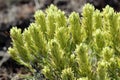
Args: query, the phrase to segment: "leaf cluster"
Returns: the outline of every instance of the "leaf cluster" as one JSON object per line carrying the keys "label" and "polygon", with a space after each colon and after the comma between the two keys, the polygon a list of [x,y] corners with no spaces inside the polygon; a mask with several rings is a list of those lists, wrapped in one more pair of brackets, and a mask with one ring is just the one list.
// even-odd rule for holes
{"label": "leaf cluster", "polygon": [[90,4],[86,4],[83,8],[82,17],[80,17],[78,13],[74,12],[69,15],[71,16],[66,17],[64,11],[59,10],[56,6],[52,5],[44,12],[42,10],[36,11],[35,16],[35,22],[30,24],[30,26],[22,32],[21,29],[19,29],[15,27],[12,28],[10,32],[12,40],[12,44],[13,46],[9,48],[8,52],[10,53],[11,57],[21,64],[26,66],[34,73],[42,74],[44,75],[46,79],[53,80],[115,80],[113,79],[118,80],[120,79],[120,28],[120,13],[115,12],[112,7],[106,6],[101,13],[98,9],[96,9]]}

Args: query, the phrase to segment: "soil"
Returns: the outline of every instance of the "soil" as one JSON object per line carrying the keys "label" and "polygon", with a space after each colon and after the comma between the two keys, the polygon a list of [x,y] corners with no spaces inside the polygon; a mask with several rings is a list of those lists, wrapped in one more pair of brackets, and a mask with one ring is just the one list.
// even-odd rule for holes
{"label": "soil", "polygon": [[109,5],[115,9],[115,11],[120,11],[120,1],[118,0],[0,0],[0,80],[9,80],[13,79],[16,80],[20,80],[18,76],[18,74],[29,74],[29,72],[25,71],[27,69],[24,66],[20,65],[10,58],[9,54],[7,52],[8,47],[12,46],[11,45],[11,41],[9,32],[12,27],[13,26],[17,26],[17,27],[22,29],[23,30],[28,27],[30,23],[34,21],[34,19],[33,15],[36,10],[40,9],[44,10],[51,4],[53,4],[60,8],[60,9],[65,11],[67,15],[71,13],[73,11],[77,11],[75,12],[81,13],[82,11],[82,7],[83,7],[85,3],[90,3],[94,5],[97,9],[101,10],[107,5]]}

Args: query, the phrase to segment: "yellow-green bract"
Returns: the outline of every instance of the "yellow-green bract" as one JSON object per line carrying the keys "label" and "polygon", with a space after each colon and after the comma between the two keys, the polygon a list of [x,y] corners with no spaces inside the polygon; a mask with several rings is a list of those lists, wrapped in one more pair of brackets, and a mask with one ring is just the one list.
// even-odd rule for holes
{"label": "yellow-green bract", "polygon": [[22,32],[21,30],[16,27],[14,27],[10,30],[10,34],[12,39],[12,47],[10,47],[8,51],[12,58],[21,64],[29,68],[33,74],[35,73],[40,74],[42,73],[45,77],[46,79],[53,80],[120,80],[120,13],[114,11],[112,7],[106,6],[101,13],[98,9],[96,9],[90,4],[86,4],[83,8],[83,12],[81,13],[82,17],[78,16],[80,14],[75,12],[71,13],[69,17],[65,16],[65,12],[58,9],[56,6],[52,5],[45,10],[47,11],[43,12],[42,10],[36,11],[35,16],[35,22],[31,23],[29,27]]}

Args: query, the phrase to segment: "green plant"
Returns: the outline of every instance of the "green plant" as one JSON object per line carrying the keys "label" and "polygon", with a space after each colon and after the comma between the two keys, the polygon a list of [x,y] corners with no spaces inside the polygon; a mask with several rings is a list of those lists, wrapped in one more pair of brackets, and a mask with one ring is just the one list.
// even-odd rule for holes
{"label": "green plant", "polygon": [[108,6],[105,7],[102,12],[96,9],[91,5],[90,4],[86,4],[83,9],[82,16],[81,18],[78,13],[74,12],[68,17],[65,16],[65,13],[53,5],[52,5],[44,12],[40,10],[35,13],[35,22],[30,24],[30,26],[22,32],[21,29],[19,29],[15,27],[12,28],[10,32],[13,46],[9,48],[9,52],[12,58],[14,59],[21,64],[27,66],[35,76],[43,74],[44,75],[46,79],[53,80],[119,80],[120,78],[120,24],[120,13],[114,12],[113,8],[112,8]]}

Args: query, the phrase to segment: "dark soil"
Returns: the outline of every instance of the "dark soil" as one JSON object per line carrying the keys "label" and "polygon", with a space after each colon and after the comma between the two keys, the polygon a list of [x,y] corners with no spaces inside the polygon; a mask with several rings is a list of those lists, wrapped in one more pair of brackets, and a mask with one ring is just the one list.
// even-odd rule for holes
{"label": "dark soil", "polygon": [[65,11],[67,15],[71,12],[74,11],[81,13],[82,12],[82,8],[84,4],[89,2],[90,3],[94,5],[97,9],[101,10],[107,5],[109,5],[115,9],[115,11],[120,11],[120,1],[118,0],[0,0],[0,80],[12,80],[10,79],[15,78],[15,80],[19,80],[17,74],[29,74],[29,72],[26,73],[25,70],[26,68],[22,66],[17,64],[14,60],[11,59],[7,52],[8,47],[12,45],[11,44],[10,33],[9,32],[12,27],[12,26],[16,26],[21,29],[24,30],[24,28],[28,27],[30,23],[34,21],[34,19],[33,15],[36,10],[40,9],[44,10],[46,8],[51,4],[53,4],[60,8],[60,9]]}

